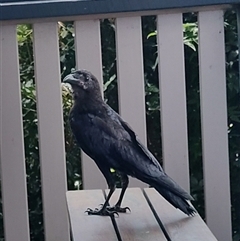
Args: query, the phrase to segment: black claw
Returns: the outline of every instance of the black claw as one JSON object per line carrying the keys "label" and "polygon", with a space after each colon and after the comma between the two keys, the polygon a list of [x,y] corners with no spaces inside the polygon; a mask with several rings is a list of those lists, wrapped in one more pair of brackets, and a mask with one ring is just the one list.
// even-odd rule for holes
{"label": "black claw", "polygon": [[131,212],[131,209],[129,207],[125,207],[126,211],[129,210],[127,211]]}
{"label": "black claw", "polygon": [[126,213],[128,209],[129,212],[131,212],[131,211],[129,207],[125,207],[123,208],[118,206],[114,206],[112,207],[107,207],[106,209],[109,211],[120,213]]}
{"label": "black claw", "polygon": [[95,208],[94,210],[90,208],[89,208],[84,212],[88,214],[88,215],[92,215],[107,216],[114,217],[116,213],[117,217],[118,216],[120,215],[116,212],[118,211],[112,211],[105,208],[105,209],[100,208],[102,209]]}
{"label": "black claw", "polygon": [[92,209],[88,208],[87,209],[84,213],[87,213],[93,211]]}

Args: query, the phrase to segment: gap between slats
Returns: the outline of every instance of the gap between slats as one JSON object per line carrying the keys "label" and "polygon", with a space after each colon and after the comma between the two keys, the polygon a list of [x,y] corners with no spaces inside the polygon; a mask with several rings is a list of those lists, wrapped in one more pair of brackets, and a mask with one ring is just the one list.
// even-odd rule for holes
{"label": "gap between slats", "polygon": [[108,217],[93,216],[95,215],[90,216],[85,213],[84,212],[89,208],[93,209],[97,207],[97,204],[104,203],[105,198],[102,190],[90,190],[72,191],[68,191],[66,195],[67,197],[68,210],[71,222],[71,227],[73,235],[73,240],[76,241],[82,240],[87,241],[91,241],[100,240],[104,241],[109,240],[119,241],[114,230],[111,219]]}
{"label": "gap between slats", "polygon": [[[94,237],[100,235],[102,239],[104,237],[111,237],[115,240],[116,237],[119,241],[144,240],[165,240],[169,241],[178,240],[207,240],[216,241],[216,239],[199,215],[197,214],[193,217],[189,217],[168,203],[157,191],[152,188],[146,188],[143,191],[139,188],[128,188],[123,201],[122,207],[128,206],[132,209],[131,213],[119,213],[119,217],[112,217],[112,223],[108,217],[90,216],[83,213],[90,206],[93,210],[96,205],[96,200],[103,203],[110,190],[101,190],[73,191],[67,192],[67,199],[73,234],[75,240],[79,240],[79,237],[84,236],[88,240],[94,240]],[[110,206],[114,205],[118,199],[121,189],[117,189],[114,193],[110,200]],[[97,225],[95,229],[90,233],[91,227],[95,227]],[[84,223],[84,226],[79,226],[79,223]]]}
{"label": "gap between slats", "polygon": [[[112,220],[116,230],[120,233],[120,240],[128,240],[129,237],[132,237],[129,240],[134,237],[138,240],[134,235],[139,225],[143,222],[147,216],[149,228],[151,228],[153,224],[150,217],[151,216],[150,209],[157,224],[162,231],[167,241],[182,240],[207,240],[216,241],[216,239],[211,232],[207,226],[198,214],[196,214],[192,217],[188,217],[187,215],[183,213],[179,210],[175,208],[162,197],[155,189],[151,188],[140,189],[138,188],[131,188],[126,191],[125,197],[123,200],[122,207],[129,206],[125,204],[130,202],[129,208],[133,210],[130,214],[119,214],[119,217],[114,217]],[[117,189],[110,200],[110,206],[114,205],[119,196],[121,189]],[[156,237],[153,239],[151,235],[149,236],[149,240],[153,240],[161,237],[160,229]],[[135,198],[138,202],[140,203],[132,203]],[[136,227],[135,223],[132,227],[130,224],[139,222]],[[126,230],[126,226],[127,224],[131,230]],[[146,202],[148,206],[143,206],[144,202]],[[105,191],[105,197],[109,190]],[[139,210],[139,217],[136,215]],[[136,220],[134,223],[132,219]],[[140,229],[144,232],[143,228]],[[144,196],[144,199],[140,198]],[[127,223],[130,222],[129,226]]]}
{"label": "gap between slats", "polygon": [[[115,216],[111,217],[110,217],[115,231],[118,239],[118,241],[123,241],[118,227],[117,224],[115,217]],[[103,190],[103,194],[106,201],[107,195],[109,193],[106,193],[106,190]],[[109,202],[108,201],[108,206],[110,206]]]}
{"label": "gap between slats", "polygon": [[144,189],[144,193],[149,201],[149,205],[151,205],[153,211],[160,220],[169,236],[170,240],[175,241],[181,240],[190,241],[194,240],[197,241],[205,240],[212,241],[217,241],[209,229],[201,218],[197,213],[193,216],[188,216],[179,210],[174,207],[168,202],[157,192],[152,188]]}
{"label": "gap between slats", "polygon": [[[120,234],[122,240],[127,241],[135,240],[139,241],[148,240],[166,240],[171,241],[170,239],[166,239],[163,227],[159,222],[159,219],[156,219],[155,215],[152,211],[152,209],[142,190],[139,188],[131,188],[127,189],[123,200],[122,207],[129,207],[131,211],[130,214],[127,210],[127,213],[119,213],[119,217],[114,217],[113,221],[117,228]],[[120,196],[121,189],[116,189],[109,202],[110,206],[114,206]],[[105,195],[108,194],[109,190],[105,190]]]}
{"label": "gap between slats", "polygon": [[146,199],[146,200],[154,215],[154,216],[156,219],[166,238],[167,240],[168,241],[172,241],[162,222],[154,208],[145,191],[143,189],[143,194]]}

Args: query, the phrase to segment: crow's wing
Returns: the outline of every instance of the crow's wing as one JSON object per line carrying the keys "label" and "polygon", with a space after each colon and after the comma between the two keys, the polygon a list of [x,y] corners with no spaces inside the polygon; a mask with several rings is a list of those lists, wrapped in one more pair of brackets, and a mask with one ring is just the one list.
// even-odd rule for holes
{"label": "crow's wing", "polygon": [[[164,172],[161,166],[154,156],[152,154],[141,142],[138,137],[132,129],[128,124],[128,123],[123,120],[111,107],[107,106],[107,109],[108,115],[113,121],[117,122],[120,127],[121,125],[121,131],[126,133],[128,134],[124,136],[129,136],[128,141],[130,141],[130,148],[132,148],[136,149],[137,152],[144,157],[144,159],[147,163],[148,166],[149,164],[155,166],[159,171]],[[129,145],[129,143],[120,143],[124,145],[125,144]]]}
{"label": "crow's wing", "polygon": [[101,151],[101,157],[105,156],[110,165],[117,170],[133,176],[151,185],[169,189],[177,195],[181,196],[186,199],[191,199],[193,198],[174,181],[166,175],[159,163],[151,153],[138,139],[134,132],[127,123],[123,121],[119,115],[111,109],[108,109],[110,118],[101,118],[97,116],[91,116],[94,132],[96,149]]}

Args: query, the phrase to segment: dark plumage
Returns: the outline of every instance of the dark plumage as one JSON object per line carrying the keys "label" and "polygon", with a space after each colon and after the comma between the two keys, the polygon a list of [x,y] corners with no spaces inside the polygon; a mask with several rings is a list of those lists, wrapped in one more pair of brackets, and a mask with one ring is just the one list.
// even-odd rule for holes
{"label": "dark plumage", "polygon": [[[73,133],[81,149],[94,160],[105,177],[110,189],[107,199],[101,209],[87,209],[88,214],[109,215],[115,212],[126,212],[127,208],[120,208],[124,193],[128,185],[128,176],[134,177],[152,186],[168,201],[175,207],[178,208],[188,215],[194,214],[195,210],[185,201],[194,199],[165,173],[159,163],[151,153],[139,140],[135,133],[125,121],[110,107],[103,101],[98,81],[91,73],[85,70],[79,70],[65,77],[64,82],[70,83],[73,89],[74,104],[70,113],[70,122]],[[110,168],[114,168],[122,176],[123,184],[122,192],[120,196],[119,200],[113,208],[107,207],[107,203],[115,189],[115,182],[110,172]]]}

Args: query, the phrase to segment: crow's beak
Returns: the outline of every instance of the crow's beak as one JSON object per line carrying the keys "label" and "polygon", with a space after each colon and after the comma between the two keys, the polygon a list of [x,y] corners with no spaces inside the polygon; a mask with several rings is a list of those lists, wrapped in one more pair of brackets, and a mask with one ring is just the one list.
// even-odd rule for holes
{"label": "crow's beak", "polygon": [[75,78],[73,74],[70,74],[66,76],[63,80],[64,83],[68,83],[72,85],[78,85],[79,84],[79,80],[76,78]]}

